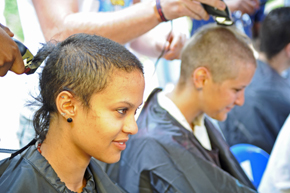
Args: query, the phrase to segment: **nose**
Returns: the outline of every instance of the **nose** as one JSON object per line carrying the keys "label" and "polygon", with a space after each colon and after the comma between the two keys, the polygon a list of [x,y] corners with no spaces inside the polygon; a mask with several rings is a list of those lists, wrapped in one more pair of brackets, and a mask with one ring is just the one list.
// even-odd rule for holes
{"label": "nose", "polygon": [[238,94],[235,101],[235,105],[242,106],[243,105],[245,100],[244,95],[244,89],[239,93]]}
{"label": "nose", "polygon": [[127,119],[123,127],[123,132],[127,134],[133,135],[137,133],[138,131],[138,127],[134,116],[133,116],[129,118],[128,117],[128,121]]}

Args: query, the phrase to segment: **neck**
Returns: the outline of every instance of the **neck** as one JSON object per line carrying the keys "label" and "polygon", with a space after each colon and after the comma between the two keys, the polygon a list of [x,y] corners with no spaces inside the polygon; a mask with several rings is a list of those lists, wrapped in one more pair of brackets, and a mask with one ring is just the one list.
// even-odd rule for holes
{"label": "neck", "polygon": [[202,111],[197,108],[199,107],[197,93],[191,89],[189,88],[185,88],[186,86],[183,88],[182,89],[177,85],[171,93],[167,94],[167,95],[179,109],[186,119],[190,126],[192,126],[193,122],[196,118],[197,117],[202,114]]}
{"label": "neck", "polygon": [[53,124],[50,125],[46,138],[41,146],[41,154],[45,157],[60,179],[61,181],[65,183],[66,187],[72,191],[81,192],[83,188],[86,184],[84,177],[85,172],[90,160],[90,157],[79,152],[79,151],[74,145],[71,141],[69,141],[67,136],[64,131],[68,130],[63,127],[57,127]]}
{"label": "neck", "polygon": [[261,54],[259,57],[260,60],[264,62],[269,64],[278,74],[282,75],[283,72],[289,68],[289,61],[285,54],[282,49],[282,51],[270,59],[267,59],[264,54]]}

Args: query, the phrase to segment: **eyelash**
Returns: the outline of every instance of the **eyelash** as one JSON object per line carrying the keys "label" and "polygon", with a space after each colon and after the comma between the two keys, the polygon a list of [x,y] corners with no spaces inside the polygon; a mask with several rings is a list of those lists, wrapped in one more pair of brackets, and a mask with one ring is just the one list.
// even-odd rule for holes
{"label": "eyelash", "polygon": [[[127,108],[122,108],[124,109],[120,109],[116,110],[119,111],[117,112],[123,115],[126,114],[126,113],[128,110]],[[122,112],[123,111],[124,111],[126,112]]]}
{"label": "eyelash", "polygon": [[235,89],[236,92],[239,92],[243,89]]}
{"label": "eyelash", "polygon": [[[119,111],[117,112],[123,115],[126,114],[127,110],[128,112],[128,108],[122,108],[124,109],[120,109],[116,110]],[[134,115],[136,115],[138,109],[140,109],[140,107],[139,107],[135,110]],[[126,112],[121,112],[124,111]]]}

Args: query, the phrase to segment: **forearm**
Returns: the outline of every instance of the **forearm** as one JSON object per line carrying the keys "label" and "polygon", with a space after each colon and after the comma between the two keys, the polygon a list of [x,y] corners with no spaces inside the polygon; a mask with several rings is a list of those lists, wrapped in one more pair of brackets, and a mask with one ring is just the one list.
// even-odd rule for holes
{"label": "forearm", "polygon": [[180,54],[181,50],[184,45],[186,41],[187,37],[189,37],[189,29],[187,17],[183,17],[176,19],[172,20],[172,23],[169,22],[160,24],[153,29],[147,33],[131,42],[131,48],[140,53],[149,56],[154,57],[158,57],[164,49],[163,58],[170,60],[179,59]]}
{"label": "forearm", "polygon": [[[75,33],[85,33],[101,35],[123,44],[132,40],[145,33],[160,23],[154,10],[155,4],[154,5],[155,0],[148,1],[135,4],[134,5],[119,11],[111,12],[102,12],[78,13],[79,9],[78,0],[32,0],[44,35],[47,42],[50,39],[62,40]],[[202,1],[220,9],[224,9],[225,7],[224,3],[219,0],[199,0],[195,1],[187,0],[160,0],[164,16],[169,20],[185,16],[198,19],[208,19],[209,16],[199,3]]]}
{"label": "forearm", "polygon": [[159,24],[156,16],[154,13],[153,4],[149,2],[144,3],[139,3],[125,9],[118,11],[114,12],[88,13],[81,13],[73,14],[67,17],[64,22],[65,26],[64,32],[64,36],[68,36],[74,33],[80,33],[82,32],[104,36],[108,38],[123,44],[128,42],[132,40],[145,33],[154,27]]}
{"label": "forearm", "polygon": [[234,12],[239,10],[243,13],[252,14],[259,8],[259,1],[257,0],[224,0],[231,12]]}
{"label": "forearm", "polygon": [[41,27],[45,37],[46,41],[50,40],[51,38],[59,40],[63,40],[69,36],[73,34],[80,33],[85,33],[94,34],[106,37],[122,44],[126,43],[145,33],[154,27],[159,24],[159,22],[154,12],[154,4],[151,2],[145,2],[143,3],[138,3],[127,8],[119,11],[111,12],[82,12],[78,13],[75,11],[68,14],[55,21],[52,25],[48,25],[46,21],[41,19],[41,12],[39,12],[38,17],[40,17],[40,21]]}
{"label": "forearm", "polygon": [[169,43],[166,42],[166,38],[170,32],[170,30],[168,31],[166,35],[165,34],[156,32],[156,31],[158,27],[152,31],[152,30],[145,34],[131,41],[130,46],[132,49],[141,54],[151,57],[158,57],[161,53],[163,48],[167,43],[167,48],[169,44]]}

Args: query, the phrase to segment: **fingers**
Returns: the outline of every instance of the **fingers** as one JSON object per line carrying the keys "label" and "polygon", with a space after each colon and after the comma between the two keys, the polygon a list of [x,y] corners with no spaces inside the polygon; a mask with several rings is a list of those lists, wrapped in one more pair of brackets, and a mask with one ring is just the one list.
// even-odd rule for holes
{"label": "fingers", "polygon": [[209,15],[204,9],[200,3],[196,1],[186,0],[179,0],[184,4],[185,10],[185,14],[190,17],[197,20],[201,20],[202,19],[207,20],[209,19]]}
{"label": "fingers", "polygon": [[260,1],[258,0],[252,0],[255,5],[255,9],[259,9],[260,5]]}
{"label": "fingers", "polygon": [[13,35],[15,34],[11,32],[9,28],[5,26],[0,23],[0,27],[11,37],[15,36]]}
{"label": "fingers", "polygon": [[211,6],[216,8],[220,10],[224,10],[226,7],[225,3],[223,1],[219,0],[197,0],[200,2]]}
{"label": "fingers", "polygon": [[246,1],[242,1],[240,8],[240,10],[243,14],[246,13],[250,15],[254,13],[257,8],[257,3],[253,0],[244,0]]}
{"label": "fingers", "polygon": [[231,11],[231,12],[238,11],[238,10],[242,12],[242,14],[246,13],[249,14],[253,14],[255,10],[259,9],[259,0],[225,0],[228,6]]}
{"label": "fingers", "polygon": [[201,4],[202,3],[204,3],[217,8],[221,10],[225,10],[226,6],[224,2],[220,0],[160,0],[161,6],[165,17],[169,20],[175,19],[180,17],[187,16],[197,20],[202,20],[200,19],[208,20],[209,16],[207,12],[206,12]]}
{"label": "fingers", "polygon": [[[14,46],[12,43],[14,43],[14,41],[12,41],[11,45],[11,49],[7,48],[6,53],[3,54],[3,52],[1,53],[0,54],[2,57],[0,61],[0,76],[4,76],[6,75],[8,70],[15,72],[16,74],[20,74],[24,73],[25,69],[24,63],[22,57],[18,48],[16,44],[16,42]],[[13,53],[9,53],[9,50],[13,51],[11,52]]]}
{"label": "fingers", "polygon": [[171,51],[169,51],[163,55],[163,58],[167,60],[172,60],[179,59],[180,58],[180,54],[175,53],[177,52]]}
{"label": "fingers", "polygon": [[12,63],[6,63],[1,66],[0,67],[0,77],[1,77],[5,76],[12,65]]}
{"label": "fingers", "polygon": [[202,3],[207,4],[211,6],[215,7],[221,10],[224,10],[226,7],[225,3],[223,1],[217,0],[199,0],[195,1],[189,0],[180,0],[188,10],[186,13],[186,16],[188,16],[194,19],[199,20],[204,19],[202,20],[207,20],[209,19],[209,15],[205,10],[201,4]]}
{"label": "fingers", "polygon": [[164,44],[164,41],[158,41],[155,43],[156,51],[158,54],[159,56],[161,52],[162,54],[163,49],[165,52],[168,51],[170,48],[170,44],[167,40]]}
{"label": "fingers", "polygon": [[24,72],[24,64],[19,50],[17,45],[2,27],[1,25],[0,30],[0,43],[1,41],[0,48],[0,76],[2,76],[6,75],[7,71],[10,70],[14,71],[15,73],[20,74]]}
{"label": "fingers", "polygon": [[180,57],[181,51],[186,41],[186,35],[181,33],[180,33],[176,36],[175,37],[173,33],[172,36],[172,41],[170,42],[170,46],[166,53],[162,57],[168,60],[170,60],[179,59]]}
{"label": "fingers", "polygon": [[17,50],[17,51],[14,62],[12,65],[13,66],[9,69],[12,71],[17,74],[23,74],[25,70],[25,68],[23,60],[21,54],[19,50]]}

